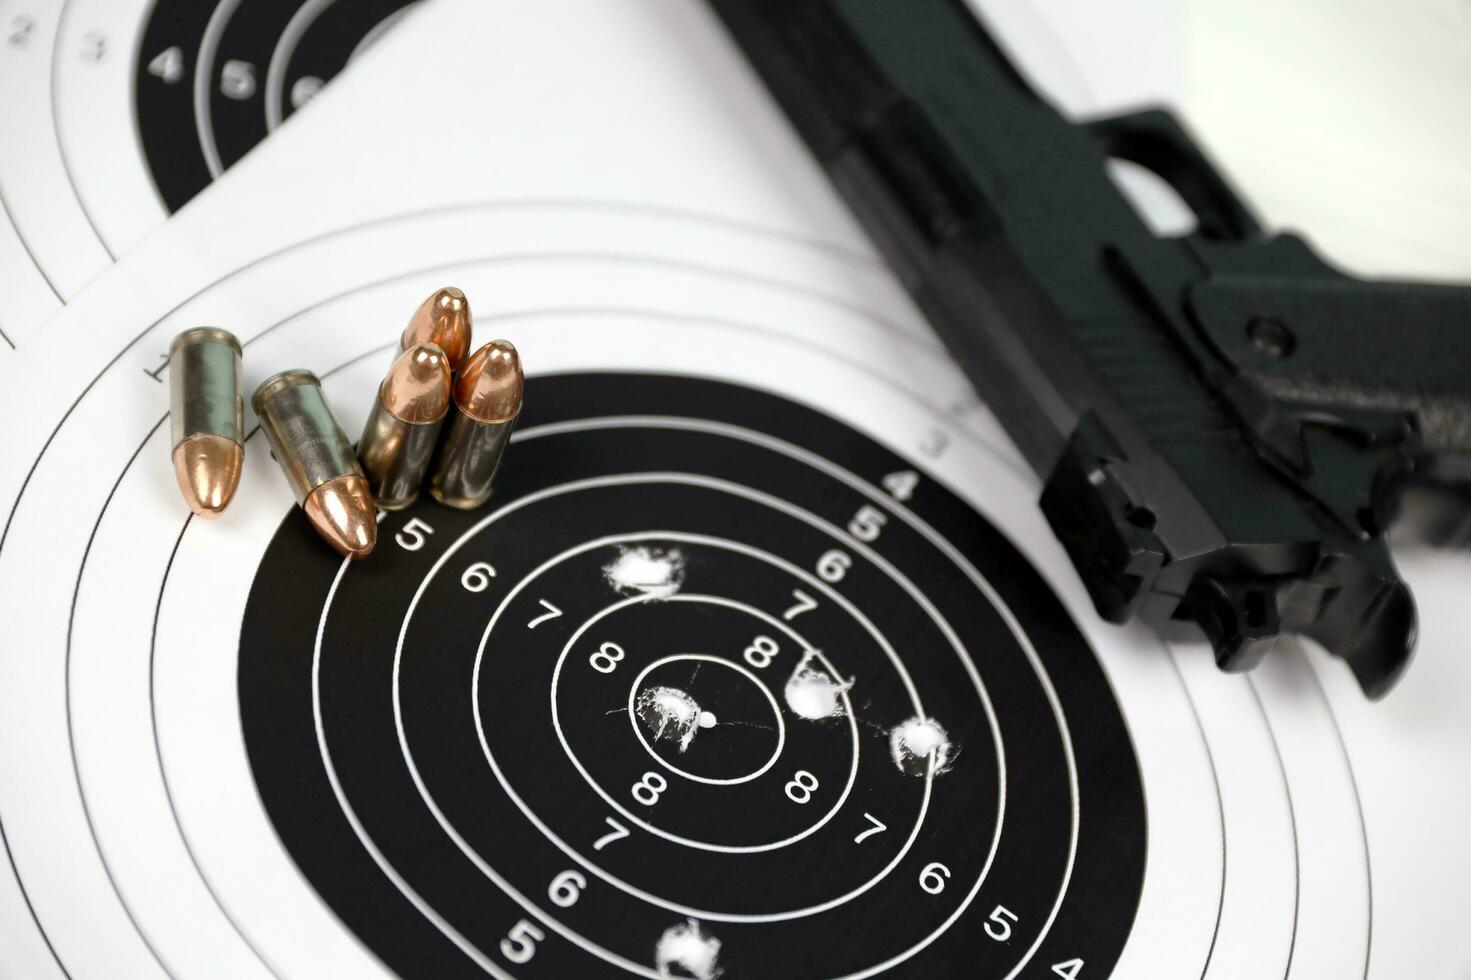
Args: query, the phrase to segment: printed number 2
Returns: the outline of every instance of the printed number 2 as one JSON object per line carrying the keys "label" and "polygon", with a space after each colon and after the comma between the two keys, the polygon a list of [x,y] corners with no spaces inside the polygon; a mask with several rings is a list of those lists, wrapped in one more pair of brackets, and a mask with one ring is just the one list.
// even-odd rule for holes
{"label": "printed number 2", "polygon": [[1077,980],[1081,976],[1081,972],[1084,962],[1081,958],[1074,958],[1051,966],[1052,972],[1063,980]]}
{"label": "printed number 2", "polygon": [[9,23],[8,44],[12,47],[19,49],[24,49],[28,47],[34,26],[34,21],[30,16],[20,15],[13,18]]}

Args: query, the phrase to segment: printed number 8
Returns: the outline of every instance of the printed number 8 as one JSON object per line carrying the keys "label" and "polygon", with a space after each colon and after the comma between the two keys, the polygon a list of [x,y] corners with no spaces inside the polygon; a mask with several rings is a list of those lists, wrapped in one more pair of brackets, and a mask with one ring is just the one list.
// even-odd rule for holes
{"label": "printed number 8", "polygon": [[816,776],[805,770],[799,770],[794,774],[794,779],[786,784],[785,789],[787,796],[798,804],[805,804],[809,802],[813,793],[819,787],[819,782]]}
{"label": "printed number 8", "polygon": [[594,669],[605,674],[612,674],[616,669],[617,663],[625,657],[625,651],[618,644],[611,642],[605,642],[600,646],[598,651],[590,655],[589,662]]}
{"label": "printed number 8", "polygon": [[637,801],[646,806],[652,806],[658,802],[662,794],[668,787],[667,780],[656,772],[645,772],[639,782],[634,783],[631,789],[632,794]]}
{"label": "printed number 8", "polygon": [[744,650],[744,658],[753,668],[763,669],[770,665],[773,659],[779,652],[779,645],[770,637],[762,635],[756,637],[752,643]]}

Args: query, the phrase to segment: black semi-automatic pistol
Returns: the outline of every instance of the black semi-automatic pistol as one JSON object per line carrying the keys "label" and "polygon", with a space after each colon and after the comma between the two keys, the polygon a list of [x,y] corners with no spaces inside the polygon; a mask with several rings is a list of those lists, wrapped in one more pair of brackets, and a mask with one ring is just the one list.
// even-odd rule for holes
{"label": "black semi-automatic pistol", "polygon": [[[1417,633],[1414,600],[1393,566],[1384,533],[1414,499],[1418,527],[1441,544],[1465,544],[1471,535],[1471,293],[1466,287],[1356,279],[1335,270],[1294,234],[1266,234],[1175,117],[1158,109],[1072,123],[1035,93],[961,0],[712,0],[715,9],[1044,484],[1040,505],[1104,619],[1193,620],[1211,640],[1219,667],[1237,672],[1255,666],[1282,630],[1305,634],[1345,660],[1369,697],[1384,694],[1407,666]],[[1196,214],[1196,229],[1177,238],[1154,235],[1105,170],[1110,157],[1130,161],[1162,177]]]}

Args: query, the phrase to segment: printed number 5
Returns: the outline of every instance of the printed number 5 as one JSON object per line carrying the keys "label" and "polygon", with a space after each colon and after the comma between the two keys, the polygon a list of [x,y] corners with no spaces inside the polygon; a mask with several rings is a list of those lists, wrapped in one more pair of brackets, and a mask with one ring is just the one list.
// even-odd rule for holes
{"label": "printed number 5", "polygon": [[528,920],[522,919],[511,929],[506,938],[500,941],[500,951],[507,960],[516,964],[523,964],[531,960],[535,953],[537,943],[545,939],[545,934]]}
{"label": "printed number 5", "polygon": [[427,542],[427,536],[434,533],[434,529],[416,517],[410,520],[401,531],[395,535],[395,541],[403,548],[408,551],[416,551],[422,549]]}
{"label": "printed number 5", "polygon": [[983,925],[984,930],[989,937],[998,942],[1007,942],[1012,936],[1012,925],[1018,921],[1017,915],[999,904],[993,911]]}
{"label": "printed number 5", "polygon": [[879,536],[882,529],[887,522],[887,515],[872,506],[864,505],[848,523],[848,531],[861,542],[874,542]]}

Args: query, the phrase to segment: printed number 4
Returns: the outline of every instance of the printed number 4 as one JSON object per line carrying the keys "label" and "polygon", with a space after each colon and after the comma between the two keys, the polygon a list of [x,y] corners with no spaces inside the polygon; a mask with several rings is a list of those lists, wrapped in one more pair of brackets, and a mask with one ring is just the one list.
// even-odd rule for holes
{"label": "printed number 4", "polygon": [[1075,958],[1052,965],[1051,969],[1053,973],[1064,980],[1077,980],[1081,976],[1081,972],[1084,962],[1081,958]]}
{"label": "printed number 4", "polygon": [[184,58],[181,48],[176,45],[166,49],[154,57],[148,64],[148,73],[170,85],[176,84],[181,81],[185,73],[185,65]]}
{"label": "printed number 4", "polygon": [[887,474],[882,481],[884,486],[894,499],[904,503],[910,500],[919,483],[919,475],[910,469]]}

